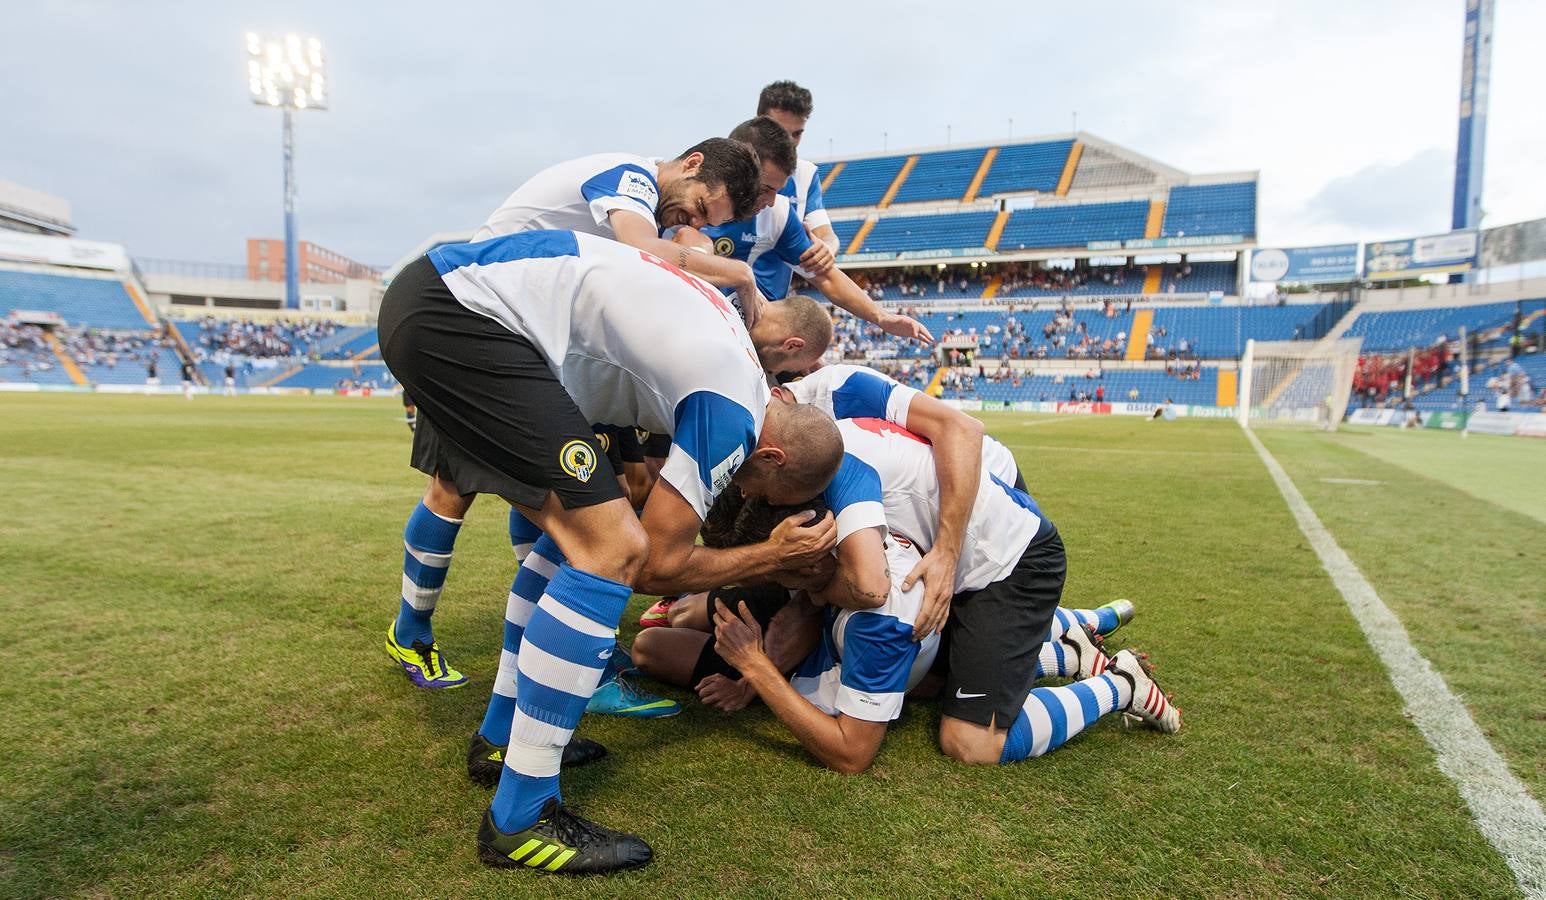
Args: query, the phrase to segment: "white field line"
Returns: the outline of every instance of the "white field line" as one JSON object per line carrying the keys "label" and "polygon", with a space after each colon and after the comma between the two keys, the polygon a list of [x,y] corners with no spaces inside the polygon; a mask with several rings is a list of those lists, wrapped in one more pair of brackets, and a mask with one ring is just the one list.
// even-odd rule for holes
{"label": "white field line", "polygon": [[1300,527],[1386,669],[1412,719],[1435,752],[1438,769],[1455,783],[1482,833],[1504,857],[1525,897],[1546,898],[1546,814],[1485,738],[1461,701],[1453,694],[1438,671],[1413,646],[1404,627],[1315,514],[1281,466],[1250,430],[1244,433],[1264,463]]}

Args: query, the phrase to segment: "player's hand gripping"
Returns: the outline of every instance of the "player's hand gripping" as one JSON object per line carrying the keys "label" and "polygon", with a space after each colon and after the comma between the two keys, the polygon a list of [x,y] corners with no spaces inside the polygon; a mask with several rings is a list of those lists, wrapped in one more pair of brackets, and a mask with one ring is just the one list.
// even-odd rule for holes
{"label": "player's hand gripping", "polygon": [[773,529],[768,539],[774,550],[780,569],[801,569],[818,564],[821,556],[829,553],[836,544],[837,532],[834,519],[830,511],[816,521],[814,510],[804,510],[786,518]]}
{"label": "player's hand gripping", "polygon": [[766,657],[762,644],[762,629],[743,601],[737,604],[738,610],[733,613],[721,600],[715,599],[715,651],[728,663],[743,672]]}
{"label": "player's hand gripping", "polygon": [[913,636],[915,641],[919,641],[931,634],[942,629],[947,621],[954,589],[958,557],[938,546],[924,555],[902,582],[902,590],[909,590],[921,579],[924,587],[924,596],[914,623]]}
{"label": "player's hand gripping", "polygon": [[722,674],[714,673],[702,679],[696,687],[700,700],[706,705],[727,713],[733,713],[745,708],[756,696],[756,690],[744,680],[733,680]]}
{"label": "player's hand gripping", "polygon": [[835,264],[835,257],[832,251],[825,243],[813,239],[812,244],[800,257],[800,268],[812,276],[822,276]]}
{"label": "player's hand gripping", "polygon": [[768,303],[760,291],[753,276],[749,281],[738,288],[737,293],[744,321],[748,330],[754,327],[766,310]]}
{"label": "player's hand gripping", "polygon": [[877,323],[882,330],[891,335],[918,340],[923,343],[933,343],[935,338],[925,325],[909,316],[892,313],[882,312]]}
{"label": "player's hand gripping", "polygon": [[819,557],[814,564],[797,568],[782,570],[774,575],[773,580],[784,587],[812,592],[819,591],[828,585],[837,570],[837,561],[834,555],[828,553]]}

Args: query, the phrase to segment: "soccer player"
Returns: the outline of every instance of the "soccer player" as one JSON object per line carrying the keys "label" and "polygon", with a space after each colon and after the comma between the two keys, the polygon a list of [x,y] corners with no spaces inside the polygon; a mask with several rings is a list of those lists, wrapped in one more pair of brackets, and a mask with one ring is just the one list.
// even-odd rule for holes
{"label": "soccer player", "polygon": [[475,233],[472,241],[533,229],[562,229],[598,234],[650,252],[719,286],[735,289],[745,302],[749,326],[761,309],[751,268],[720,259],[691,257],[659,235],[662,229],[678,227],[701,228],[751,216],[763,200],[759,160],[745,146],[723,138],[709,138],[670,161],[620,153],[597,154],[557,164],[534,175],[507,198]]}
{"label": "soccer player", "polygon": [[[781,193],[790,198],[796,218],[801,221],[813,240],[826,245],[833,254],[840,253],[840,245],[825,208],[817,166],[807,160],[800,160]],[[808,121],[814,109],[811,92],[792,81],[783,80],[771,83],[761,90],[757,106],[757,115],[771,117],[789,132],[796,147],[800,144]]]}
{"label": "soccer player", "polygon": [[[717,282],[749,289],[756,281],[748,265],[729,260],[707,259],[658,238],[663,225],[707,225],[750,214],[758,201],[761,173],[755,153],[745,146],[722,138],[709,138],[669,162],[624,154],[598,154],[558,164],[538,173],[515,190],[475,233],[474,241],[536,229],[565,229],[611,238],[652,253]],[[403,535],[405,550],[399,612],[384,641],[387,654],[400,664],[410,683],[420,688],[447,689],[463,686],[467,679],[447,661],[433,635],[432,619],[452,558],[457,533],[476,496],[476,484],[455,485],[438,470],[441,439],[432,422],[414,431],[414,466],[430,477],[426,493],[409,516]],[[513,510],[508,524],[513,551],[520,561],[536,539],[534,527]]]}
{"label": "soccer player", "polygon": [[[479,856],[489,865],[568,873],[606,872],[647,863],[653,853],[643,840],[580,818],[559,799],[559,772],[563,751],[616,646],[613,631],[632,590],[688,590],[805,567],[830,551],[834,527],[830,518],[756,546],[721,551],[694,546],[694,537],[713,498],[733,484],[745,495],[781,505],[804,503],[826,486],[843,457],[837,427],[824,412],[768,390],[759,354],[789,364],[819,348],[792,338],[770,339],[765,330],[750,332],[717,289],[658,258],[621,244],[571,232],[533,230],[477,243],[439,247],[403,270],[383,298],[379,324],[382,356],[419,405],[421,424],[443,432],[439,471],[457,487],[502,495],[542,530],[531,555],[551,562],[540,596],[507,610],[505,651],[515,664],[512,724],[498,788],[478,832]],[[631,508],[592,430],[594,423],[625,423],[672,435],[673,447],[641,519]]]}
{"label": "soccer player", "polygon": [[[1013,456],[1005,446],[984,434],[983,423],[963,412],[868,367],[843,364],[824,367],[784,386],[798,402],[815,405],[839,419],[868,418],[886,420],[929,441],[933,449],[933,463],[939,490],[939,509],[934,542],[917,567],[905,574],[904,591],[920,580],[925,583],[925,598],[919,623],[921,632],[932,633],[942,628],[948,616],[962,545],[985,462],[989,472],[1012,486],[1025,487]],[[674,603],[664,600],[647,610],[640,622],[643,626],[666,624]]]}
{"label": "soccer player", "polygon": [[755,217],[701,229],[714,254],[747,263],[756,275],[760,292],[768,301],[781,299],[789,294],[792,272],[798,271],[832,303],[896,336],[930,342],[934,339],[925,326],[908,316],[886,312],[862,289],[834,265],[832,252],[825,244],[812,242],[789,197],[773,191],[771,185],[788,182],[796,166],[795,146],[786,129],[771,117],[760,116],[739,124],[730,134],[730,138],[753,146],[762,161],[764,193],[769,205],[756,213]]}
{"label": "soccer player", "polygon": [[[716,603],[714,645],[718,655],[735,667],[813,756],[828,768],[847,774],[863,772],[873,762],[890,722],[899,717],[906,694],[923,680],[941,649],[936,634],[914,640],[915,619],[921,603],[921,590],[904,591],[895,573],[906,570],[919,556],[907,538],[894,534],[875,537],[882,576],[890,568],[890,588],[881,605],[860,609],[827,608],[821,644],[788,679],[763,649],[762,626],[743,602],[734,611],[721,600]],[[1087,625],[1077,625],[1067,611],[1059,609],[1047,641],[1036,656],[1032,676],[1067,676],[1081,679],[1071,685],[1027,689],[996,759],[964,758],[942,742],[947,753],[962,761],[1009,763],[1049,753],[1109,712],[1130,710],[1156,729],[1169,733],[1180,729],[1180,712],[1168,704],[1140,655],[1129,649],[1107,658]]]}

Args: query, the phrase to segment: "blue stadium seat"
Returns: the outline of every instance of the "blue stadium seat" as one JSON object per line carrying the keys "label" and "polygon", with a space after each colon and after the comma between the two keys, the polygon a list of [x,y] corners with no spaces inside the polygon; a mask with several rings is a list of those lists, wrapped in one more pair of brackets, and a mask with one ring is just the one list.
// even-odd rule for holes
{"label": "blue stadium seat", "polygon": [[1451,340],[1456,340],[1463,325],[1471,334],[1506,325],[1513,319],[1517,306],[1526,316],[1546,306],[1546,300],[1533,300],[1517,304],[1512,301],[1471,306],[1361,313],[1354,319],[1346,333],[1347,337],[1362,337],[1364,351],[1387,351],[1430,346],[1442,337]]}
{"label": "blue stadium seat", "polygon": [[1001,148],[979,191],[979,195],[985,197],[997,193],[1036,191],[1045,193],[1055,190],[1073,143],[1071,139],[1060,141],[1005,146]]}
{"label": "blue stadium seat", "polygon": [[999,252],[1042,247],[1082,247],[1091,241],[1136,239],[1144,235],[1149,205],[1147,201],[1126,201],[1117,203],[1056,205],[1015,211],[1008,220],[997,246]]}
{"label": "blue stadium seat", "polygon": [[915,250],[969,248],[982,246],[997,213],[980,212],[917,216],[897,216],[880,218],[860,249],[861,252],[895,252]]}
{"label": "blue stadium seat", "polygon": [[894,203],[946,200],[959,200],[964,194],[982,161],[986,147],[967,150],[947,151],[923,154],[894,199]]}
{"label": "blue stadium seat", "polygon": [[879,202],[906,161],[906,155],[849,161],[829,188],[824,191],[824,203],[829,208],[849,206],[873,206]]}
{"label": "blue stadium seat", "polygon": [[1201,235],[1240,235],[1250,237],[1255,235],[1256,182],[1239,182],[1226,184],[1180,187],[1173,188],[1169,193],[1162,229],[1161,237],[1171,237]]}
{"label": "blue stadium seat", "polygon": [[20,271],[0,271],[0,313],[16,310],[32,310],[56,313],[71,325],[108,329],[142,331],[150,327],[120,281]]}

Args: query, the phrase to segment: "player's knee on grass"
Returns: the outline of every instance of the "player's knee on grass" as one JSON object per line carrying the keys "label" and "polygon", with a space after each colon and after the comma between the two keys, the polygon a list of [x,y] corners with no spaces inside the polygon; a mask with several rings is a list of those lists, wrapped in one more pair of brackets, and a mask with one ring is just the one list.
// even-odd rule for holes
{"label": "player's knee on grass", "polygon": [[632,661],[642,672],[658,681],[684,687],[692,687],[692,675],[705,644],[712,640],[709,635],[700,631],[667,627],[646,629],[637,636],[630,650]]}
{"label": "player's knee on grass", "polygon": [[944,754],[960,762],[971,765],[998,765],[1001,759],[1007,731],[948,717],[942,717],[939,735],[940,748]]}
{"label": "player's knee on grass", "polygon": [[713,630],[707,591],[682,596],[667,609],[667,620],[671,628],[684,628],[707,632]]}

